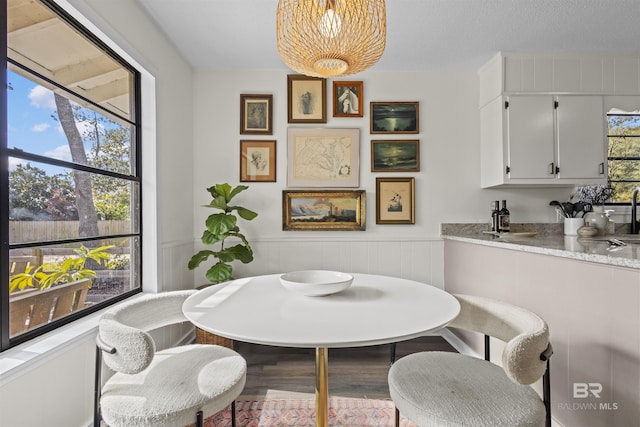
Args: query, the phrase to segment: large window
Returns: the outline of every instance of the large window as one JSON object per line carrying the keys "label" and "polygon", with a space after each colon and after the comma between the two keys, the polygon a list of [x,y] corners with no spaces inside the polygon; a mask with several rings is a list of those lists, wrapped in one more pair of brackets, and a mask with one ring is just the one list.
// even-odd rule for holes
{"label": "large window", "polygon": [[2,350],[36,336],[141,290],[141,204],[139,106],[139,73],[49,0],[0,0],[7,11],[6,82],[4,92],[6,104],[2,110],[2,168],[0,179],[1,308],[0,329]]}
{"label": "large window", "polygon": [[633,190],[640,185],[640,113],[632,113],[610,112],[608,116],[608,157],[609,185],[612,190],[611,202],[616,203],[630,204]]}

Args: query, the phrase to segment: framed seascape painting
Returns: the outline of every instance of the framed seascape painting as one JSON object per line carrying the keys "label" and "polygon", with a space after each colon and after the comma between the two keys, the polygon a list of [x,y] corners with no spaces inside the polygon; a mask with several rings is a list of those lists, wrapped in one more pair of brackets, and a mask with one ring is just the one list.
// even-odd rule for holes
{"label": "framed seascape painting", "polygon": [[287,76],[287,87],[288,123],[327,123],[326,104],[326,79],[294,74]]}
{"label": "framed seascape painting", "polygon": [[288,128],[287,165],[287,186],[292,187],[359,187],[359,129],[327,128]]}
{"label": "framed seascape painting", "polygon": [[240,182],[276,182],[276,141],[246,141],[240,141]]}
{"label": "framed seascape painting", "polygon": [[419,134],[419,102],[370,102],[370,134]]}
{"label": "framed seascape painting", "polygon": [[332,100],[333,108],[333,117],[363,117],[363,81],[333,81],[333,96]]}
{"label": "framed seascape painting", "polygon": [[272,135],[272,125],[273,121],[272,116],[272,95],[262,95],[240,94],[240,134]]}
{"label": "framed seascape painting", "polygon": [[371,172],[418,172],[420,169],[420,159],[419,140],[371,140]]}
{"label": "framed seascape painting", "polygon": [[307,190],[284,190],[282,198],[283,206],[283,230],[347,230],[364,231],[366,226],[366,216],[365,212],[366,206],[366,190],[346,190],[342,191],[322,190],[311,191]]}
{"label": "framed seascape painting", "polygon": [[412,176],[407,178],[376,178],[376,224],[415,224],[415,180]]}

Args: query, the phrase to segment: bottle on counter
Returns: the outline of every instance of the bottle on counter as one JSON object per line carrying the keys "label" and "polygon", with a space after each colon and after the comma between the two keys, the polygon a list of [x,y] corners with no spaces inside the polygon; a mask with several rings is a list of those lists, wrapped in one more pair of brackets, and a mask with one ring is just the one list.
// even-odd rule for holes
{"label": "bottle on counter", "polygon": [[500,209],[499,205],[499,201],[495,201],[491,203],[493,204],[491,215],[491,231],[496,232],[500,232],[499,225],[499,213]]}
{"label": "bottle on counter", "polygon": [[510,232],[510,213],[507,207],[506,200],[502,200],[502,209],[500,209],[498,217],[498,226],[500,232]]}
{"label": "bottle on counter", "polygon": [[607,234],[611,234],[609,235],[615,234],[615,226],[616,228],[615,222],[611,217],[610,215],[614,212],[616,212],[613,210],[605,210],[605,214],[607,218],[608,221],[607,226]]}

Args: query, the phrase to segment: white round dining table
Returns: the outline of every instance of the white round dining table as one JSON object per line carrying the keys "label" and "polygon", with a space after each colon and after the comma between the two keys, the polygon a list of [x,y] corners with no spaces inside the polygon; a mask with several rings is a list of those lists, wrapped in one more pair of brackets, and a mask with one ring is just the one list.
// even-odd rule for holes
{"label": "white round dining table", "polygon": [[418,337],[439,329],[445,326],[459,314],[460,306],[455,297],[441,289],[421,282],[386,276],[366,274],[353,274],[354,280],[348,289],[332,295],[309,297],[284,289],[279,280],[281,273],[239,279],[208,287],[192,295],[183,303],[183,312],[192,323],[203,330],[225,337],[244,342],[276,346],[316,349],[316,426],[327,427],[328,420],[328,348],[355,347],[393,343]]}

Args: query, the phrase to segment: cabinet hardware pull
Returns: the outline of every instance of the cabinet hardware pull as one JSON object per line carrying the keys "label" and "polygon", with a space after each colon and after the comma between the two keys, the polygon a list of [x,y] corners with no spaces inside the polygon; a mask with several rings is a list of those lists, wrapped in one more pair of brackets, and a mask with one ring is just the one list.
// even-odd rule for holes
{"label": "cabinet hardware pull", "polygon": [[605,173],[604,164],[603,162],[599,164],[599,172],[600,174],[604,174]]}
{"label": "cabinet hardware pull", "polygon": [[509,101],[505,101],[504,104],[504,108],[507,109],[509,108]]}
{"label": "cabinet hardware pull", "polygon": [[549,174],[551,175],[554,174],[555,169],[554,164],[553,162],[549,164],[548,173]]}

